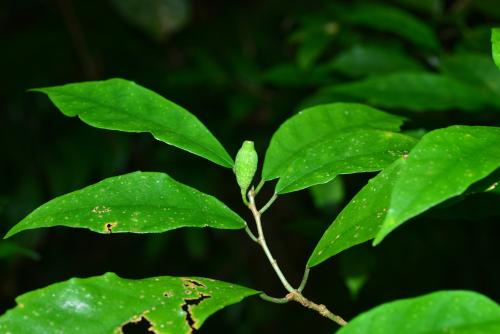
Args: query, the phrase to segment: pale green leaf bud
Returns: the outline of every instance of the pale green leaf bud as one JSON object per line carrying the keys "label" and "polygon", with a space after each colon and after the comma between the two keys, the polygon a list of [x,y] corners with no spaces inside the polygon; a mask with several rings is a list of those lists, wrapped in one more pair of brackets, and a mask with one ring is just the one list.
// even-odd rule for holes
{"label": "pale green leaf bud", "polygon": [[244,141],[240,149],[237,154],[235,159],[234,172],[236,176],[237,182],[241,190],[242,194],[245,194],[251,183],[255,173],[257,169],[258,161],[258,156],[255,150],[253,141]]}

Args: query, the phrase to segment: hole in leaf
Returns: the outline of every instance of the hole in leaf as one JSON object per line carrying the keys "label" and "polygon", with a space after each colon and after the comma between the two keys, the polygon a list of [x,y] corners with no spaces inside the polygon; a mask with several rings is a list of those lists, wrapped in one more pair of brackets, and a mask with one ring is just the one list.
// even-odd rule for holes
{"label": "hole in leaf", "polygon": [[204,300],[212,297],[211,296],[202,294],[201,295],[200,293],[198,298],[188,298],[184,299],[185,303],[181,306],[182,310],[186,313],[186,321],[189,327],[190,327],[190,331],[189,334],[197,333],[197,329],[193,326],[195,326],[196,321],[193,317],[191,310],[192,307],[198,305]]}
{"label": "hole in leaf", "polygon": [[191,289],[195,289],[196,287],[200,287],[205,288],[207,287],[203,284],[195,280],[189,279],[184,278],[183,280],[184,282],[184,286]]}
{"label": "hole in leaf", "polygon": [[122,327],[122,333],[125,334],[154,334],[155,332],[150,329],[152,325],[151,324],[145,317],[141,317],[138,321],[132,321],[126,324]]}

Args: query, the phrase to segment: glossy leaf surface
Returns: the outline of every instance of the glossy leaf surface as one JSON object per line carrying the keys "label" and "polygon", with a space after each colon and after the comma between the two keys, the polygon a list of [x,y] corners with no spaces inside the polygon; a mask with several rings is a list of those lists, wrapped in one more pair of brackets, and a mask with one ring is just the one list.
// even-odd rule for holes
{"label": "glossy leaf surface", "polygon": [[496,127],[466,126],[453,126],[447,128],[435,130],[425,135],[409,154],[407,159],[403,163],[400,175],[394,187],[390,205],[387,215],[374,243],[378,244],[384,237],[397,227],[409,219],[448,199],[461,194],[473,183],[486,177],[500,167],[500,128]]}
{"label": "glossy leaf surface", "polygon": [[492,55],[495,63],[500,70],[500,28],[495,28],[493,29],[492,30],[492,34],[491,38],[492,42]]}
{"label": "glossy leaf surface", "polygon": [[111,79],[104,81],[98,81],[69,84],[61,86],[34,89],[34,91],[46,93],[54,104],[67,116],[77,116],[86,123],[95,127],[99,128],[129,132],[149,132],[157,139],[205,158],[225,167],[232,167],[234,162],[219,142],[197,118],[186,110],[152,91],[140,86],[133,82],[121,79]]}
{"label": "glossy leaf surface", "polygon": [[109,233],[114,232],[153,233],[162,232],[182,227],[209,227],[225,229],[237,229],[245,227],[245,222],[235,213],[214,197],[207,195],[174,180],[166,174],[151,172],[136,172],[106,179],[98,183],[54,199],[41,206],[16,225],[7,233],[6,238],[21,231],[35,228],[59,226],[77,227],[86,228],[99,233]]}
{"label": "glossy leaf surface", "polygon": [[137,280],[123,279],[112,273],[83,279],[75,278],[24,294],[17,298],[17,306],[0,317],[0,332],[17,334],[70,333],[100,334],[105,333],[122,333],[122,326],[146,318],[155,334],[170,334],[191,333],[194,329],[198,329],[209,316],[224,307],[238,302],[247,297],[259,292],[233,284],[204,278],[160,277]]}
{"label": "glossy leaf surface", "polygon": [[361,189],[341,212],[334,221],[328,228],[318,243],[311,255],[307,264],[309,268],[317,265],[346,249],[374,238],[383,222],[390,204],[392,190],[399,174],[403,158],[397,160],[391,165],[369,181],[367,185]]}
{"label": "glossy leaf surface", "polygon": [[300,112],[284,122],[273,136],[265,156],[262,174],[263,180],[272,180],[284,174],[289,166],[293,163],[295,156],[315,143],[319,141],[332,138],[346,132],[361,128],[379,129],[390,131],[398,131],[400,126],[403,122],[404,118],[386,113],[364,105],[352,103],[333,103],[309,108]]}
{"label": "glossy leaf surface", "polygon": [[402,333],[423,334],[451,333],[458,334],[477,334],[498,333],[500,329],[500,306],[490,299],[478,293],[469,291],[440,291],[422,296],[390,302],[376,307],[356,317],[336,333],[341,334],[360,334],[364,333],[381,334],[398,334]]}
{"label": "glossy leaf surface", "polygon": [[378,171],[390,164],[399,157],[409,152],[417,141],[413,138],[405,135],[387,131],[365,129],[343,133],[333,137],[317,141],[296,154],[292,162],[284,172],[276,186],[276,193],[286,193],[306,188],[313,185],[325,183],[333,179],[340,174],[363,172]]}
{"label": "glossy leaf surface", "polygon": [[316,103],[336,100],[340,98],[364,102],[381,107],[394,108],[402,108],[414,111],[422,111],[445,110],[456,108],[467,110],[478,109],[490,105],[497,105],[497,101],[491,99],[491,95],[474,86],[452,78],[441,75],[421,72],[403,72],[374,77],[359,81],[332,86],[319,91],[314,99]]}

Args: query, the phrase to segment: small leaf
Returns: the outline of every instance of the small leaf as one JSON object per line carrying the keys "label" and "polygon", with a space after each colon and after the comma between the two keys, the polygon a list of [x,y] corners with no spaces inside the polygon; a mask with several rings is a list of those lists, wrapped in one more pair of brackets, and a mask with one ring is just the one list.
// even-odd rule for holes
{"label": "small leaf", "polygon": [[492,31],[491,39],[492,43],[492,53],[493,59],[498,68],[500,69],[500,28],[493,28]]}
{"label": "small leaf", "polygon": [[272,180],[284,174],[298,153],[318,141],[334,137],[346,132],[361,128],[377,129],[391,131],[398,131],[400,126],[403,122],[404,118],[386,113],[364,105],[352,103],[333,103],[309,108],[300,112],[284,122],[273,136],[265,156],[262,174],[263,180]]}
{"label": "small leaf", "polygon": [[500,329],[500,306],[490,299],[480,294],[470,291],[440,291],[417,297],[399,300],[383,304],[363,313],[352,320],[344,327],[339,330],[336,334],[391,334],[410,333],[417,334],[446,333],[463,334],[498,333]]}
{"label": "small leaf", "polygon": [[422,65],[401,51],[397,49],[372,45],[356,45],[351,48],[340,53],[328,64],[328,68],[349,76],[354,77],[372,76],[386,74],[399,71],[403,71],[418,70],[422,69]]}
{"label": "small leaf", "polygon": [[98,128],[131,132],[149,132],[157,139],[205,158],[230,169],[233,165],[232,159],[222,146],[203,124],[193,115],[181,107],[171,102],[159,95],[133,82],[121,79],[111,79],[104,81],[93,81],[46,88],[38,88],[32,90],[47,94],[53,103],[67,116],[79,116],[81,120],[90,125]]}
{"label": "small leaf", "polygon": [[324,103],[339,99],[359,101],[386,108],[402,108],[413,111],[447,110],[457,108],[465,110],[474,110],[489,106],[495,106],[499,103],[487,92],[468,84],[446,76],[423,72],[400,72],[387,75],[369,78],[359,81],[335,85],[323,89],[310,99],[316,103]]}
{"label": "small leaf", "polygon": [[123,279],[112,273],[83,279],[75,278],[24,294],[17,298],[17,306],[0,316],[0,333],[28,334],[65,332],[90,334],[113,333],[122,333],[122,329],[125,325],[145,320],[149,323],[151,331],[159,334],[190,333],[199,328],[209,316],[226,306],[236,303],[247,297],[259,292],[245,287],[205,278],[160,277],[137,280]]}
{"label": "small leaf", "polygon": [[397,8],[385,5],[363,4],[352,8],[348,13],[345,18],[348,22],[353,23],[381,31],[395,34],[404,38],[418,46],[434,51],[439,49],[440,45],[439,41],[431,28],[417,18],[410,14]]}
{"label": "small leaf", "polygon": [[500,128],[496,127],[466,126],[454,126],[429,132],[412,150],[404,162],[398,179],[394,186],[389,210],[382,226],[373,244],[379,244],[383,238],[397,227],[409,219],[448,199],[461,194],[473,183],[486,177],[500,167]]}
{"label": "small leaf", "polygon": [[317,265],[346,249],[369,240],[375,237],[384,219],[389,206],[393,187],[398,177],[403,160],[403,158],[396,160],[396,161],[376,176],[370,180],[366,186],[362,188],[341,212],[334,221],[328,228],[318,243],[311,255],[306,266],[312,267]]}
{"label": "small leaf", "polygon": [[151,172],[136,172],[106,179],[98,183],[51,200],[34,211],[11,229],[7,234],[6,238],[25,230],[44,227],[62,226],[86,228],[99,233],[131,232],[136,233],[158,233],[182,227],[209,227],[225,229],[237,229],[244,228],[246,224],[239,216],[214,197],[207,195],[174,180],[166,174]]}
{"label": "small leaf", "polygon": [[364,129],[347,132],[334,137],[316,141],[296,154],[289,166],[283,173],[274,191],[279,194],[300,190],[313,185],[325,183],[333,179],[340,174],[345,174],[376,171],[380,170],[408,152],[418,140],[405,135],[392,132],[379,130]]}

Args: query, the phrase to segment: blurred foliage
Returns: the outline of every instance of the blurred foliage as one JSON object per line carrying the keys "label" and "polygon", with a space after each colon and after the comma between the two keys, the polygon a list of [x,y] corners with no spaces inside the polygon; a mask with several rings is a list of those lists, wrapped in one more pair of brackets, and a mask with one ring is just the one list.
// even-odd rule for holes
{"label": "blurred foliage", "polygon": [[[145,135],[120,133],[93,129],[75,119],[64,118],[44,96],[26,93],[27,89],[79,81],[117,77],[134,80],[187,108],[203,121],[234,155],[244,139],[254,140],[261,158],[276,127],[302,106],[320,102],[361,101],[410,118],[405,130],[418,137],[429,130],[454,124],[498,125],[500,117],[500,71],[495,70],[491,54],[491,27],[500,26],[500,8],[495,0],[280,1],[205,1],[157,0],[143,1],[9,0],[0,2],[1,73],[0,92],[2,160],[0,166],[0,230],[2,234],[37,206],[54,197],[117,174],[138,170],[166,172],[182,182],[218,197],[249,219],[239,200],[239,190],[231,171],[220,169],[211,163],[169,147]],[[471,194],[464,201],[436,208],[397,231],[379,246],[360,245],[313,269],[306,294],[348,318],[385,301],[426,293],[438,289],[472,289],[500,301],[500,286],[498,204],[499,192],[493,191],[483,194]],[[113,271],[123,277],[134,278],[163,275],[196,275],[230,281],[266,291],[277,296],[284,293],[260,250],[241,232],[179,230],[157,235],[96,235],[85,231],[62,228],[21,233],[6,246],[10,256],[0,258],[0,312],[13,306],[15,295],[75,276],[85,277]],[[344,175],[341,181],[313,190],[313,196],[306,191],[280,197],[268,215],[265,227],[272,250],[293,282],[299,281],[303,266],[319,237],[347,202],[372,175]],[[202,331],[208,333],[303,332],[313,324],[317,333],[331,333],[331,323],[295,305],[271,305],[254,298],[219,313],[207,321]],[[268,184],[262,198],[274,188]]]}

